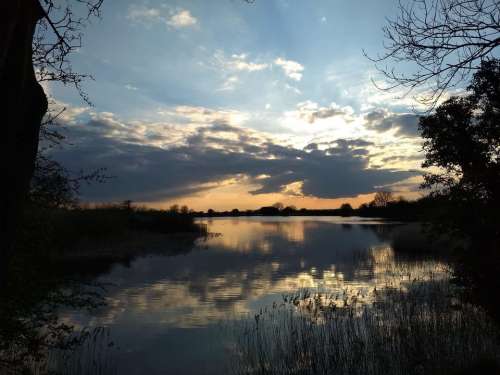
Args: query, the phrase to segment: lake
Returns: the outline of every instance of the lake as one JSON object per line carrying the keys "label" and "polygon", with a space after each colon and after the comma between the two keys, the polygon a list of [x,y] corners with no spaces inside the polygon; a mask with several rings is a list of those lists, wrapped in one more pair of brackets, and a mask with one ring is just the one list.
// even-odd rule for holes
{"label": "lake", "polygon": [[437,260],[408,258],[394,253],[393,242],[399,231],[408,226],[371,219],[331,217],[242,217],[202,219],[212,234],[176,256],[155,255],[136,258],[128,264],[115,264],[109,272],[98,277],[97,281],[106,285],[106,306],[90,313],[69,311],[63,314],[64,320],[79,326],[106,326],[114,343],[113,356],[117,374],[219,374],[225,371],[231,342],[224,332],[229,321],[254,314],[264,308],[282,300],[284,296],[304,289],[332,294],[347,291],[366,303],[370,303],[370,292],[388,287],[402,287],[413,280],[448,278],[447,266]]}

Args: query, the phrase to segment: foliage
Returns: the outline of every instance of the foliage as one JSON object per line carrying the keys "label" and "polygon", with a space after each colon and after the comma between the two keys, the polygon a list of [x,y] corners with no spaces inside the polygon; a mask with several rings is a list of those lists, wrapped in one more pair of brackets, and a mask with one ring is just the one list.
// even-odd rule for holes
{"label": "foliage", "polygon": [[28,196],[28,202],[32,205],[47,208],[55,208],[72,207],[77,204],[79,192],[82,182],[87,184],[95,182],[101,183],[106,181],[109,177],[103,173],[104,169],[98,169],[88,173],[81,172],[77,175],[73,175],[58,162],[49,158],[41,153],[39,153],[35,162],[35,167]]}
{"label": "foliage", "polygon": [[[433,189],[431,194],[453,203],[457,214],[481,221],[477,224],[494,224],[497,213],[495,208],[500,206],[500,60],[492,60],[482,63],[481,68],[474,76],[467,95],[460,97],[452,97],[437,108],[435,112],[420,119],[419,126],[424,140],[423,149],[425,153],[424,167],[438,167],[439,172],[426,174],[423,187]],[[457,216],[455,225],[459,229],[465,229],[466,223],[460,223],[461,218]]]}

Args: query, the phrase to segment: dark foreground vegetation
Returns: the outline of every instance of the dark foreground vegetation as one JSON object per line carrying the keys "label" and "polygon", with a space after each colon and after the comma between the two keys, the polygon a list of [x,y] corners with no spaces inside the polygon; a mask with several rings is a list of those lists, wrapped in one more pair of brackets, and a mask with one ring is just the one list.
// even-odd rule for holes
{"label": "dark foreground vegetation", "polygon": [[[44,227],[46,236],[62,251],[71,251],[71,247],[83,240],[97,240],[113,238],[117,239],[132,232],[144,232],[164,234],[192,233],[196,235],[202,235],[206,233],[206,227],[202,224],[195,223],[191,215],[177,212],[133,207],[125,205],[114,205],[110,204],[91,207],[56,208],[37,212],[39,208],[34,208],[28,211],[25,226],[29,226],[36,217],[44,221],[36,223],[37,228]],[[33,233],[33,228],[29,228],[28,232]]]}
{"label": "dark foreground vegetation", "polygon": [[[414,280],[406,285],[379,290],[375,289],[362,296],[346,289],[335,295],[303,293],[284,297],[282,302],[274,304],[251,318],[235,322],[228,328],[235,341],[231,370],[233,374],[361,374],[365,375],[422,374],[470,374],[483,373],[494,374],[500,371],[498,364],[500,349],[497,338],[498,329],[482,309],[453,297],[456,293],[452,285],[443,280],[426,281]],[[360,303],[361,298],[372,298],[372,303]]]}
{"label": "dark foreground vegetation", "polygon": [[[238,334],[236,373],[269,374],[294,373],[387,374],[498,373],[498,329],[487,318],[500,322],[500,303],[496,297],[500,286],[500,61],[494,58],[500,45],[497,1],[414,1],[407,9],[402,3],[400,18],[390,22],[385,30],[388,52],[376,61],[415,62],[419,69],[408,77],[390,69],[384,72],[399,87],[415,88],[436,78],[436,83],[431,99],[435,107],[419,121],[425,156],[424,166],[439,171],[425,176],[425,186],[432,194],[415,202],[389,199],[381,193],[370,204],[354,209],[347,204],[336,210],[299,210],[277,206],[241,213],[236,209],[228,213],[207,212],[207,216],[272,215],[352,215],[424,221],[434,233],[445,233],[457,242],[453,266],[459,294],[451,284],[418,280],[404,289],[391,289],[373,299],[374,304],[359,306],[348,294],[339,301],[336,296],[293,296],[254,317]],[[80,48],[81,27],[89,18],[76,19],[70,7],[62,10],[62,18],[47,13],[36,0],[22,6],[16,1],[7,1],[0,29],[9,37],[0,39],[4,58],[0,62],[0,81],[8,94],[5,102],[4,173],[9,188],[2,198],[2,246],[0,253],[0,374],[48,373],[51,352],[74,351],[90,340],[97,341],[100,333],[79,334],[58,319],[57,312],[62,305],[80,309],[95,308],[104,302],[98,291],[103,288],[75,275],[83,271],[92,273],[86,266],[104,258],[108,266],[119,256],[123,262],[142,252],[146,238],[181,232],[204,234],[204,230],[193,222],[193,215],[134,209],[129,206],[86,209],[71,207],[66,204],[68,181],[63,178],[58,190],[61,200],[46,199],[44,187],[62,180],[49,163],[39,169],[43,181],[37,181],[37,169],[43,160],[37,152],[43,117],[49,105],[39,81],[58,81],[73,85],[81,92],[82,75],[72,71],[67,55]],[[436,105],[447,89],[473,75],[467,92]],[[62,373],[98,373],[108,368],[69,366]],[[102,0],[77,2],[87,5],[89,16],[98,15]],[[31,188],[31,198],[49,205],[24,205]],[[48,12],[59,9],[55,1],[46,0]],[[50,27],[55,31],[56,38],[43,33]],[[91,350],[104,351],[101,347],[93,346]],[[36,24],[41,33],[34,36]],[[113,248],[116,239],[123,243]]]}
{"label": "dark foreground vegetation", "polygon": [[111,204],[92,207],[48,207],[33,206],[27,209],[23,227],[21,225],[18,246],[21,252],[37,249],[44,249],[44,257],[58,259],[85,258],[89,261],[93,259],[97,260],[106,258],[110,261],[123,260],[130,257],[139,255],[143,252],[151,252],[155,241],[168,252],[168,248],[177,240],[184,238],[191,241],[207,234],[206,225],[195,222],[193,217],[189,214],[171,210],[167,211],[133,207],[129,202],[122,204]]}
{"label": "dark foreground vegetation", "polygon": [[127,264],[136,257],[154,253],[173,255],[190,251],[196,239],[206,235],[206,227],[195,223],[192,216],[176,211],[165,211],[135,208],[128,203],[119,205],[103,205],[92,208],[78,207],[50,207],[33,204],[27,208],[18,238],[16,255],[11,261],[6,288],[2,290],[2,302],[0,306],[0,374],[81,374],[114,373],[110,355],[113,345],[108,334],[99,328],[83,331],[59,320],[58,310],[68,308],[82,310],[97,309],[106,302],[103,296],[106,286],[93,282],[96,276],[108,271],[112,265],[119,262]]}

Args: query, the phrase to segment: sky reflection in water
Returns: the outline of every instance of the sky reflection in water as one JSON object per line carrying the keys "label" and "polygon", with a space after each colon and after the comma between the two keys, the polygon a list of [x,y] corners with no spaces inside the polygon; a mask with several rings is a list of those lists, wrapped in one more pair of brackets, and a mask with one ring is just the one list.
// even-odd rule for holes
{"label": "sky reflection in water", "polygon": [[110,327],[115,341],[120,347],[119,367],[131,374],[150,373],[219,373],[224,355],[224,344],[216,333],[220,328],[220,321],[234,318],[241,314],[251,313],[280,300],[283,294],[292,293],[304,288],[333,293],[349,288],[363,297],[376,287],[380,289],[387,285],[399,286],[414,278],[426,278],[429,271],[435,272],[441,265],[432,261],[405,261],[396,257],[391,246],[391,239],[400,226],[387,225],[371,220],[359,220],[348,218],[317,218],[307,217],[273,218],[220,218],[203,221],[209,225],[209,231],[220,235],[197,243],[190,252],[182,255],[145,257],[134,260],[129,267],[118,265],[98,280],[113,284],[108,291],[108,307],[90,315],[79,313],[70,314],[65,318],[83,325],[105,325]]}

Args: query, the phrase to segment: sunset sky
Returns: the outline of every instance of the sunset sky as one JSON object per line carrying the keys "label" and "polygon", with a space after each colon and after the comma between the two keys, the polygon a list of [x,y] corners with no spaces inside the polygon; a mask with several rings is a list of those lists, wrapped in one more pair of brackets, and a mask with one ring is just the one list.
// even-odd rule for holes
{"label": "sunset sky", "polygon": [[393,0],[365,1],[316,0],[312,1],[256,0],[252,5],[240,0],[195,1],[143,0],[104,1],[102,20],[94,20],[85,32],[84,45],[73,57],[73,69],[92,75],[95,80],[86,82],[84,86],[94,106],[88,108],[73,88],[50,85],[45,87],[58,105],[68,108],[60,119],[70,144],[52,151],[53,156],[71,171],[88,170],[104,167],[112,178],[106,183],[82,187],[82,200],[90,202],[115,202],[128,199],[153,207],[167,207],[173,203],[186,204],[196,210],[253,209],[279,201],[300,208],[334,208],[347,201],[356,206],[370,199],[376,190],[390,190],[408,197],[418,197],[422,157],[415,110],[421,109],[411,96],[401,97],[402,91],[382,92],[371,81],[384,84],[373,63],[363,56],[363,49],[372,56],[382,52],[384,18],[395,16],[397,9]]}

